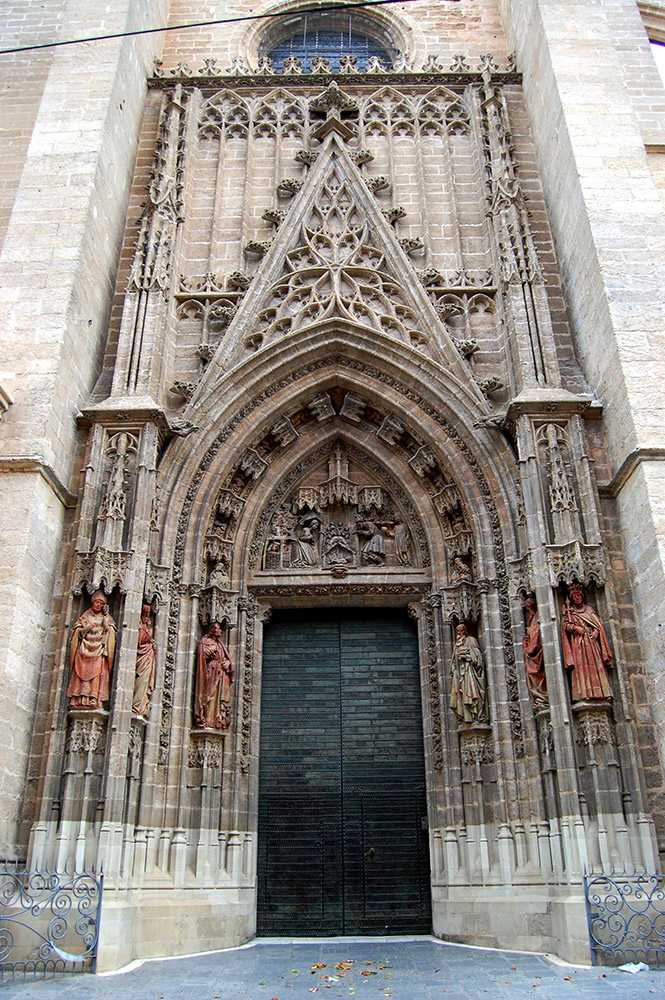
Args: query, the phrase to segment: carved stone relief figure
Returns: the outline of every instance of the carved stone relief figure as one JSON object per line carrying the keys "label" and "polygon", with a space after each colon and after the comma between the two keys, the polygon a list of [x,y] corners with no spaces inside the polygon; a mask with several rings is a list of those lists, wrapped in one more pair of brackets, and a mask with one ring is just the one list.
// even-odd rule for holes
{"label": "carved stone relief figure", "polygon": [[301,520],[302,526],[299,533],[293,536],[295,556],[291,564],[296,568],[318,566],[320,558],[318,535],[320,524],[318,518],[305,519]]}
{"label": "carved stone relief figure", "polygon": [[327,475],[312,473],[286,496],[282,504],[271,517],[270,527],[262,547],[263,555],[261,569],[268,571],[284,571],[294,569],[309,569],[313,572],[329,569],[373,567],[400,567],[414,565],[412,533],[397,512],[397,504],[391,492],[377,482],[368,482],[373,477],[363,469],[361,484],[350,470],[350,461],[344,446],[337,441],[326,463]]}
{"label": "carved stone relief figure", "polygon": [[350,544],[349,529],[344,523],[330,522],[327,527],[325,536],[324,565],[329,567],[346,566],[352,566],[355,561],[355,553]]}
{"label": "carved stone relief figure", "polygon": [[412,564],[411,541],[410,533],[408,527],[402,522],[396,522],[393,529],[393,535],[396,559],[401,565],[408,566]]}
{"label": "carved stone relief figure", "polygon": [[471,569],[464,561],[461,556],[455,555],[452,560],[451,579],[451,583],[469,583],[473,581],[473,574]]}
{"label": "carved stone relief figure", "polygon": [[361,559],[363,563],[379,565],[383,563],[385,559],[385,545],[383,532],[374,522],[367,520],[363,520],[356,523],[355,532],[361,541]]}
{"label": "carved stone relief figure", "polygon": [[487,724],[489,720],[489,711],[487,697],[487,682],[484,662],[481,650],[476,639],[468,634],[466,624],[460,623],[455,630],[455,643],[453,651],[451,669],[451,706],[460,723],[465,724]]}
{"label": "carved stone relief figure", "polygon": [[70,648],[71,674],[66,694],[71,708],[99,710],[108,702],[110,694],[110,678],[115,650],[117,627],[109,611],[105,595],[100,590],[92,596],[90,608],[83,612],[73,626]]}
{"label": "carved stone relief figure", "polygon": [[531,696],[537,709],[545,707],[549,702],[544,664],[544,655],[538,610],[536,600],[533,594],[528,594],[525,598],[523,607],[526,613],[526,625],[522,643],[527,683]]}
{"label": "carved stone relief figure", "polygon": [[195,723],[197,727],[221,731],[227,729],[230,723],[230,709],[234,669],[229,652],[222,640],[222,629],[216,621],[198,643],[197,655],[195,695]]}
{"label": "carved stone relief figure", "polygon": [[151,699],[155,684],[156,672],[156,645],[154,641],[154,623],[152,605],[145,603],[142,608],[139,624],[135,676],[132,703],[132,713],[146,718],[149,713]]}
{"label": "carved stone relief figure", "polygon": [[586,603],[585,593],[581,586],[572,584],[565,606],[562,624],[562,642],[565,668],[571,671],[572,681],[572,702],[600,700],[609,700],[613,697],[606,669],[612,666],[613,656],[603,623],[595,610]]}

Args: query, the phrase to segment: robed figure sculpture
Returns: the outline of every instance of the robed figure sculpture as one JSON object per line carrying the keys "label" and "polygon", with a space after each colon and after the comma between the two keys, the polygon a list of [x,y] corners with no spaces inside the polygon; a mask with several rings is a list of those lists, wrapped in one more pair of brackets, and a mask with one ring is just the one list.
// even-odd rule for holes
{"label": "robed figure sculpture", "polygon": [[566,603],[562,625],[562,643],[565,667],[572,672],[572,702],[612,699],[612,694],[606,669],[611,666],[613,658],[604,626],[596,611],[586,603],[584,591],[579,585],[573,585],[570,590],[569,599]]}
{"label": "robed figure sculpture", "polygon": [[132,701],[132,713],[146,718],[149,712],[151,697],[155,686],[156,668],[156,645],[153,637],[154,629],[153,612],[150,604],[143,604],[138,629],[138,637],[134,685]]}
{"label": "robed figure sculpture", "polygon": [[230,712],[232,685],[234,677],[234,670],[229,652],[222,640],[222,631],[219,623],[214,623],[198,643],[195,694],[195,723],[197,727],[216,730],[226,730],[230,723]]}
{"label": "robed figure sculpture", "polygon": [[472,636],[468,635],[466,625],[462,623],[457,626],[455,631],[456,639],[453,651],[451,669],[451,706],[460,723],[467,724],[487,724],[489,720],[486,673],[481,650],[476,639]]}
{"label": "robed figure sculpture", "polygon": [[115,651],[117,628],[108,608],[105,595],[99,590],[92,596],[90,608],[83,612],[73,626],[70,647],[71,674],[66,694],[71,708],[98,710],[110,699],[110,678]]}
{"label": "robed figure sculpture", "polygon": [[547,706],[548,700],[547,686],[544,663],[544,655],[540,624],[536,600],[533,594],[528,594],[524,601],[524,609],[526,613],[526,626],[522,644],[527,683],[536,707]]}

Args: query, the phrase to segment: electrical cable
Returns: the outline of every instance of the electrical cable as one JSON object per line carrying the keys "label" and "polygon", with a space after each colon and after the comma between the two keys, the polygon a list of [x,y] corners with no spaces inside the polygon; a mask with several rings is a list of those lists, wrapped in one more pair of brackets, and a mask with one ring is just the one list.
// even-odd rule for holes
{"label": "electrical cable", "polygon": [[[219,19],[162,27],[140,29],[103,35],[57,41],[10,48],[0,49],[0,55],[11,54],[81,44],[89,42],[103,41],[143,35],[238,23],[257,20],[308,14],[319,14],[343,10],[359,9],[401,3],[419,2],[419,0],[361,0],[361,2],[332,4],[301,9],[260,14],[249,14],[231,18]],[[459,0],[446,0],[446,2],[459,2]]]}

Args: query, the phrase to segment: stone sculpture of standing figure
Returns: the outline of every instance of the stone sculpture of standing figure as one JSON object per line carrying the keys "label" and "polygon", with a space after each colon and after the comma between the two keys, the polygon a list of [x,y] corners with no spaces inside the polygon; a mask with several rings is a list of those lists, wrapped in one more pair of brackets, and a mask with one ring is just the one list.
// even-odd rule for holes
{"label": "stone sculpture of standing figure", "polygon": [[70,648],[71,674],[67,690],[70,708],[100,710],[110,699],[110,678],[115,651],[117,627],[108,609],[105,595],[99,590],[92,596],[90,608],[83,612],[73,626]]}
{"label": "stone sculpture of standing figure", "polygon": [[145,603],[142,608],[138,631],[138,639],[134,686],[132,702],[132,712],[137,715],[146,717],[149,712],[151,697],[155,686],[156,670],[156,646],[154,640],[154,624],[151,604]]}
{"label": "stone sculpture of standing figure", "polygon": [[527,618],[525,632],[522,642],[524,661],[528,688],[536,706],[536,708],[546,706],[549,702],[544,664],[544,656],[540,624],[536,600],[533,594],[528,594],[523,602]]}
{"label": "stone sculpture of standing figure", "polygon": [[476,639],[468,634],[466,625],[462,623],[455,628],[456,639],[453,651],[451,670],[451,706],[460,723],[469,724],[487,724],[489,720],[489,713],[487,697],[487,681],[482,653]]}
{"label": "stone sculpture of standing figure", "polygon": [[613,658],[604,626],[596,611],[586,603],[584,591],[581,586],[574,584],[570,589],[564,612],[562,626],[562,643],[565,667],[572,672],[572,702],[602,700],[609,700],[613,697],[606,669],[611,666]]}
{"label": "stone sculpture of standing figure", "polygon": [[229,652],[222,640],[222,629],[216,621],[198,643],[195,695],[195,724],[202,729],[226,730],[230,723],[231,692],[234,675],[234,671]]}

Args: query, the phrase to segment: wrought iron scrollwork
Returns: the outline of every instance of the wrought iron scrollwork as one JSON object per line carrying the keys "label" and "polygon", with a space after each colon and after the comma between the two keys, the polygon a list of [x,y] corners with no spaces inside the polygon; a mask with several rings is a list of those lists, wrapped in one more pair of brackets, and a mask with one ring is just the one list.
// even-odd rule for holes
{"label": "wrought iron scrollwork", "polygon": [[584,879],[585,897],[591,952],[593,964],[619,965],[629,961],[643,961],[652,966],[665,965],[665,877],[661,872],[651,873],[644,872],[632,874],[587,874]]}
{"label": "wrought iron scrollwork", "polygon": [[44,977],[63,972],[94,971],[99,934],[103,881],[102,873],[89,872],[69,874],[65,871],[29,870],[11,867],[0,868],[0,984],[12,982],[19,978]]}

